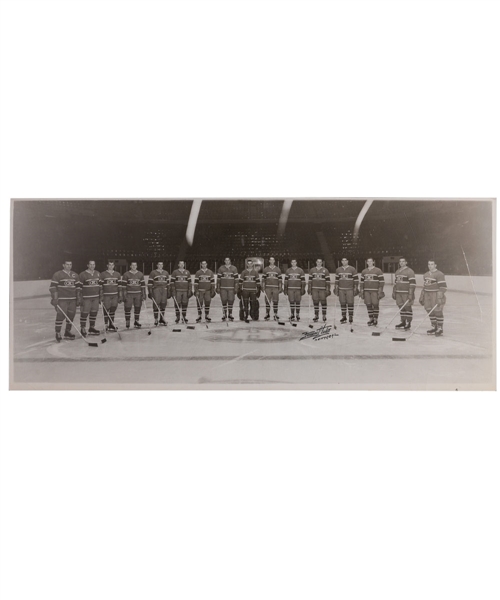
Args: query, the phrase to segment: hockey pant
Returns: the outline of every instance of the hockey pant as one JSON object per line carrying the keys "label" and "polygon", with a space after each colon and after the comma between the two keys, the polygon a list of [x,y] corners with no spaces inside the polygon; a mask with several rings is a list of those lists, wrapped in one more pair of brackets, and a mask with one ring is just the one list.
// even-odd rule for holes
{"label": "hockey pant", "polygon": [[[56,312],[55,329],[56,333],[60,333],[64,320],[66,319],[66,326],[65,331],[70,332],[71,328],[71,324],[75,318],[76,312],[76,299],[58,299],[58,305],[56,308]],[[69,319],[69,320],[65,317],[59,308],[59,305]]]}
{"label": "hockey pant", "polygon": [[197,296],[198,300],[197,307],[198,311],[198,315],[201,316],[202,314],[202,308],[204,308],[205,317],[209,315],[210,306],[211,302],[211,296],[210,289],[206,290],[199,290]]}
{"label": "hockey pant", "polygon": [[354,289],[339,289],[339,301],[341,308],[342,318],[345,319],[348,311],[350,321],[353,319],[354,311]]}
{"label": "hockey pant", "polygon": [[[433,328],[437,327],[442,329],[444,323],[443,306],[437,306],[435,310],[429,316],[430,321]],[[424,291],[424,307],[427,313],[431,311],[437,303],[437,291]]]}
{"label": "hockey pant", "polygon": [[104,314],[104,319],[106,327],[109,323],[114,325],[114,319],[118,304],[118,293],[114,294],[105,294],[103,297],[103,301],[102,303],[105,310],[103,310]]}
{"label": "hockey pant", "polygon": [[275,315],[278,313],[279,295],[279,287],[266,287],[264,291],[265,291],[265,298],[266,312],[268,316],[270,313],[270,301],[273,306],[273,311]]}
{"label": "hockey pant", "polygon": [[233,287],[233,289],[225,288],[221,288],[220,294],[224,317],[227,317],[228,314],[232,316],[233,307],[235,299],[235,291]]}
{"label": "hockey pant", "polygon": [[134,308],[134,321],[138,321],[140,315],[142,303],[142,291],[134,294],[128,293],[124,303],[125,317],[127,323],[130,322],[132,307]]}
{"label": "hockey pant", "polygon": [[188,290],[180,290],[174,292],[175,296],[174,296],[176,301],[175,305],[176,319],[180,319],[180,311],[182,311],[182,315],[185,320],[187,311],[188,303]]}
{"label": "hockey pant", "polygon": [[90,327],[95,327],[95,325],[99,308],[99,296],[89,298],[82,298],[82,302],[80,312],[80,327],[85,327],[87,320],[90,314]]}
{"label": "hockey pant", "polygon": [[319,306],[321,303],[322,311],[322,315],[326,317],[327,309],[327,303],[326,290],[318,288],[312,288],[311,293],[312,291],[312,297],[314,308],[315,317],[319,317]]}
{"label": "hockey pant", "polygon": [[256,296],[257,292],[256,290],[242,290],[241,294],[241,298],[243,305],[243,312],[246,319],[249,315],[253,320],[257,320],[259,317],[259,303]]}
{"label": "hockey pant", "polygon": [[365,290],[363,296],[364,301],[367,308],[367,310],[370,320],[374,319],[378,320],[379,314],[379,299],[377,290]]}
{"label": "hockey pant", "polygon": [[296,312],[298,317],[300,314],[301,292],[300,288],[295,289],[288,288],[288,297],[289,299],[291,316],[294,317]]}
{"label": "hockey pant", "polygon": [[[400,316],[401,316],[401,321],[411,323],[413,316],[412,306],[408,302],[402,311],[401,309]],[[399,309],[403,308],[402,307],[409,298],[409,292],[402,293],[400,292],[396,292],[396,302]]]}
{"label": "hockey pant", "polygon": [[164,317],[165,311],[167,304],[167,286],[157,286],[152,288],[152,296],[154,300],[153,305],[153,312],[155,321],[159,320],[158,319],[158,313],[160,312],[162,317]]}

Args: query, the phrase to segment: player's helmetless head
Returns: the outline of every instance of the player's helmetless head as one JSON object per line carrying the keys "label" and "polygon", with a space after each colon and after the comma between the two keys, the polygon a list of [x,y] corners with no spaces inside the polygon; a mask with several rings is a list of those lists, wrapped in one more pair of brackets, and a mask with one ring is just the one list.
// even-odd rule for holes
{"label": "player's helmetless head", "polygon": [[227,258],[224,259],[225,264],[226,266],[230,266],[231,264],[231,259],[227,257]]}
{"label": "player's helmetless head", "polygon": [[63,264],[63,269],[66,271],[70,271],[72,267],[72,261],[65,261]]}
{"label": "player's helmetless head", "polygon": [[343,267],[348,266],[349,262],[347,258],[342,258],[341,261]]}
{"label": "player's helmetless head", "polygon": [[370,257],[366,259],[366,262],[368,266],[368,268],[372,268],[374,265],[374,259]]}
{"label": "player's helmetless head", "polygon": [[270,256],[269,261],[270,266],[274,266],[275,264],[275,258]]}
{"label": "player's helmetless head", "polygon": [[406,259],[403,257],[402,256],[399,260],[399,266],[402,268],[406,267],[407,263]]}
{"label": "player's helmetless head", "polygon": [[318,258],[316,261],[316,265],[318,268],[322,267],[323,262],[322,259]]}
{"label": "player's helmetless head", "polygon": [[94,270],[96,265],[95,261],[89,261],[87,267],[88,265],[89,270],[93,271]]}
{"label": "player's helmetless head", "polygon": [[428,267],[430,271],[434,271],[436,269],[437,265],[435,261],[433,260],[429,260],[428,263]]}
{"label": "player's helmetless head", "polygon": [[251,269],[253,265],[253,261],[250,259],[248,260],[247,261],[247,266],[250,270]]}
{"label": "player's helmetless head", "polygon": [[157,263],[157,269],[159,270],[163,270],[163,262],[161,261]]}
{"label": "player's helmetless head", "polygon": [[297,261],[296,259],[292,259],[291,262],[292,267],[294,267],[294,269],[297,265]]}
{"label": "player's helmetless head", "polygon": [[114,270],[114,262],[112,261],[108,261],[107,264],[107,269],[110,271]]}
{"label": "player's helmetless head", "polygon": [[137,270],[137,262],[131,262],[130,267],[131,270],[133,271]]}
{"label": "player's helmetless head", "polygon": [[180,269],[184,269],[185,267],[185,262],[183,261],[179,261],[178,266]]}
{"label": "player's helmetless head", "polygon": [[207,267],[207,261],[202,261],[201,263],[201,267],[202,269],[206,269]]}

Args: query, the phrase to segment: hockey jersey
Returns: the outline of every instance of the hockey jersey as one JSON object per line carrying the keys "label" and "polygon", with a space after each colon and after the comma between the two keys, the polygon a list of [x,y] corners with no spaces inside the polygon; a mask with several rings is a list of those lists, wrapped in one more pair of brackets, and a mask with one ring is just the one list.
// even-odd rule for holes
{"label": "hockey jersey", "polygon": [[87,299],[92,298],[98,297],[100,294],[100,274],[97,270],[92,272],[85,270],[79,275],[80,281],[80,285],[82,292],[82,297]]}
{"label": "hockey jersey", "polygon": [[260,285],[260,278],[258,270],[252,268],[251,270],[246,269],[240,274],[239,279],[242,290],[249,291],[256,291]]}
{"label": "hockey jersey", "polygon": [[263,272],[262,281],[264,288],[279,288],[281,280],[282,280],[281,271],[277,266],[269,266],[264,268]]}
{"label": "hockey jersey", "polygon": [[302,268],[296,267],[297,268],[290,267],[285,274],[285,283],[289,289],[301,289],[304,284],[305,286],[305,274]]}
{"label": "hockey jersey", "polygon": [[403,267],[405,268],[400,268],[396,271],[395,276],[394,291],[397,293],[406,293],[410,292],[414,293],[416,285],[416,280],[414,271],[408,267]]}
{"label": "hockey jersey", "polygon": [[198,287],[196,288],[201,291],[206,291],[211,289],[211,287],[215,285],[215,279],[213,271],[209,269],[205,270],[201,269],[196,272],[195,276],[194,285]]}
{"label": "hockey jersey", "polygon": [[169,273],[165,270],[153,270],[150,274],[148,278],[148,287],[155,287],[153,288],[163,287],[161,288],[168,286],[170,279]]}
{"label": "hockey jersey", "polygon": [[441,291],[445,292],[447,290],[447,286],[444,275],[440,270],[436,270],[434,271],[429,271],[424,274],[424,291],[432,292]]}
{"label": "hockey jersey", "polygon": [[350,290],[354,289],[354,284],[357,283],[357,271],[353,266],[349,265],[345,267],[342,266],[336,269],[335,278],[336,276],[335,282],[338,286],[339,290]]}
{"label": "hockey jersey", "polygon": [[57,294],[58,299],[71,300],[76,299],[77,289],[79,286],[79,275],[73,271],[67,272],[63,270],[59,270],[53,276],[49,288],[50,294]]}
{"label": "hockey jersey", "polygon": [[189,291],[191,288],[191,275],[189,271],[185,269],[181,270],[177,269],[172,273],[171,281],[176,292],[183,291]]}
{"label": "hockey jersey", "polygon": [[370,268],[366,268],[361,272],[360,279],[360,283],[364,291],[377,291],[383,288],[385,282],[383,273],[381,269],[376,267]]}
{"label": "hockey jersey", "polygon": [[237,268],[233,264],[228,267],[226,265],[222,265],[218,270],[218,282],[220,282],[220,288],[223,289],[234,290],[238,281],[239,276]]}
{"label": "hockey jersey", "polygon": [[129,270],[123,275],[121,283],[127,294],[140,294],[143,288],[145,290],[145,281],[143,273],[139,271],[133,272]]}
{"label": "hockey jersey", "polygon": [[100,273],[100,284],[102,287],[103,295],[118,295],[119,286],[121,285],[121,275],[116,271],[111,271],[107,270]]}
{"label": "hockey jersey", "polygon": [[324,267],[313,267],[309,272],[309,280],[312,289],[316,289],[325,290],[330,284],[330,274],[328,270]]}

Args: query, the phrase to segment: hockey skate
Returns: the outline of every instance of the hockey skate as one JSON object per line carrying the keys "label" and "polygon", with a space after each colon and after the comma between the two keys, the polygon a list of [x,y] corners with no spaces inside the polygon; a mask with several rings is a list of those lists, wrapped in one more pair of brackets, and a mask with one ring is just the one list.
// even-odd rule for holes
{"label": "hockey skate", "polygon": [[106,329],[107,331],[112,332],[117,332],[117,329],[114,323],[109,323],[109,324]]}
{"label": "hockey skate", "polygon": [[81,332],[81,334],[84,338],[87,337],[87,331],[85,327],[81,327],[80,334]]}
{"label": "hockey skate", "polygon": [[232,314],[228,314],[230,315],[228,317],[230,321],[234,321],[234,316],[233,318]]}
{"label": "hockey skate", "polygon": [[346,317],[342,317],[342,319],[340,319],[340,324],[344,324],[347,323],[347,319]]}
{"label": "hockey skate", "polygon": [[154,325],[157,326],[159,325],[159,320],[157,319],[154,320]]}
{"label": "hockey skate", "polygon": [[353,317],[350,317],[349,319],[349,323],[352,324],[353,322]]}
{"label": "hockey skate", "polygon": [[211,318],[207,315],[205,317],[205,321],[210,323],[211,322]]}
{"label": "hockey skate", "polygon": [[89,335],[100,335],[100,331],[95,328],[96,327],[90,326],[88,331]]}
{"label": "hockey skate", "polygon": [[178,315],[175,320],[175,322],[177,325],[180,321],[180,317]]}
{"label": "hockey skate", "polygon": [[430,328],[432,329],[427,330],[427,335],[435,335],[437,330],[437,328],[435,327]]}
{"label": "hockey skate", "polygon": [[315,315],[314,319],[313,317],[313,322],[318,322],[319,318],[318,315]]}
{"label": "hockey skate", "polygon": [[55,338],[57,342],[61,342],[62,341],[62,337],[60,333],[61,332],[56,332],[55,334]]}
{"label": "hockey skate", "polygon": [[142,326],[136,319],[134,322],[134,328],[136,328],[140,329]]}
{"label": "hockey skate", "polygon": [[296,321],[299,322],[300,320],[300,316],[298,313],[296,316]]}
{"label": "hockey skate", "polygon": [[323,322],[326,322],[327,320],[327,316],[325,315],[327,314],[323,315]]}
{"label": "hockey skate", "polygon": [[405,323],[407,324],[405,324],[403,329],[406,331],[410,330],[411,328],[411,324],[408,320],[408,322]]}
{"label": "hockey skate", "polygon": [[405,323],[406,322],[402,321],[394,327],[397,329],[404,329],[405,325]]}
{"label": "hockey skate", "polygon": [[202,319],[202,317],[200,314],[196,320],[196,323],[200,323]]}
{"label": "hockey skate", "polygon": [[376,319],[374,319],[372,324],[373,326],[377,326],[378,324],[378,320]]}
{"label": "hockey skate", "polygon": [[163,315],[161,315],[159,320],[159,324],[163,326],[167,326],[167,322],[165,320]]}
{"label": "hockey skate", "polygon": [[374,324],[374,320],[372,319],[370,319],[367,323],[368,326],[373,326]]}
{"label": "hockey skate", "polygon": [[270,314],[268,313],[267,312],[264,318],[265,321],[269,321],[270,319]]}
{"label": "hockey skate", "polygon": [[126,328],[129,329],[130,327],[130,321],[126,321]]}
{"label": "hockey skate", "polygon": [[72,331],[65,331],[64,338],[64,339],[71,340],[75,340],[76,335],[70,332]]}
{"label": "hockey skate", "polygon": [[435,333],[435,336],[438,337],[442,336],[443,334],[443,329],[440,327],[438,327]]}

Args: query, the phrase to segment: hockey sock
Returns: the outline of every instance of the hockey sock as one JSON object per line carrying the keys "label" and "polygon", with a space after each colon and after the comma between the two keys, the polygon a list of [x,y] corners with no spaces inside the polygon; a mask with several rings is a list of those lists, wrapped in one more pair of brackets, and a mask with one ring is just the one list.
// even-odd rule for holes
{"label": "hockey sock", "polygon": [[154,304],[153,311],[155,321],[158,320],[158,312],[159,312],[157,307],[155,303],[152,304]]}
{"label": "hockey sock", "polygon": [[300,306],[298,303],[296,306],[296,313],[298,317],[300,314]]}
{"label": "hockey sock", "polygon": [[326,316],[327,312],[327,307],[326,305],[322,305],[322,315],[325,316]]}
{"label": "hockey sock", "polygon": [[314,311],[316,318],[319,314],[319,302],[314,302]]}
{"label": "hockey sock", "polygon": [[367,309],[368,315],[370,319],[373,319],[374,315],[374,311],[372,305],[367,305]]}
{"label": "hockey sock", "polygon": [[290,309],[292,318],[293,317],[295,316],[295,303],[290,303]]}
{"label": "hockey sock", "polygon": [[341,304],[342,319],[346,318],[347,310],[347,305],[343,304],[342,306]]}
{"label": "hockey sock", "polygon": [[109,318],[107,314],[105,312],[104,317],[104,322],[106,326],[109,324]]}
{"label": "hockey sock", "polygon": [[125,318],[127,322],[130,322],[131,314],[131,309],[125,309]]}
{"label": "hockey sock", "polygon": [[97,317],[97,312],[91,312],[90,315],[90,327],[95,327],[95,325]]}
{"label": "hockey sock", "polygon": [[63,320],[56,320],[55,325],[55,332],[58,333],[61,331]]}
{"label": "hockey sock", "polygon": [[231,317],[233,310],[233,305],[229,305],[228,309],[228,313]]}
{"label": "hockey sock", "polygon": [[436,320],[437,326],[438,328],[443,329],[444,321],[444,317],[442,316],[438,316],[437,318],[436,316]]}
{"label": "hockey sock", "polygon": [[353,317],[354,309],[354,305],[352,304],[348,304],[348,308],[349,318],[352,319]]}
{"label": "hockey sock", "polygon": [[134,307],[134,320],[137,321],[139,320],[140,313],[141,311],[140,307]]}
{"label": "hockey sock", "polygon": [[114,325],[115,311],[115,310],[117,310],[112,308],[109,313],[109,318],[110,324]]}
{"label": "hockey sock", "polygon": [[72,327],[72,323],[67,321],[66,320],[66,324],[65,331],[66,333],[70,332]]}
{"label": "hockey sock", "polygon": [[205,311],[204,309],[205,315],[206,318],[209,314],[209,307],[205,305]]}
{"label": "hockey sock", "polygon": [[87,316],[88,318],[88,313],[81,313],[80,320],[80,326],[81,328],[86,326]]}
{"label": "hockey sock", "polygon": [[278,310],[278,302],[274,301],[273,302],[273,308],[274,314],[277,314]]}
{"label": "hockey sock", "polygon": [[373,310],[373,317],[378,320],[379,312],[379,307],[374,307]]}

